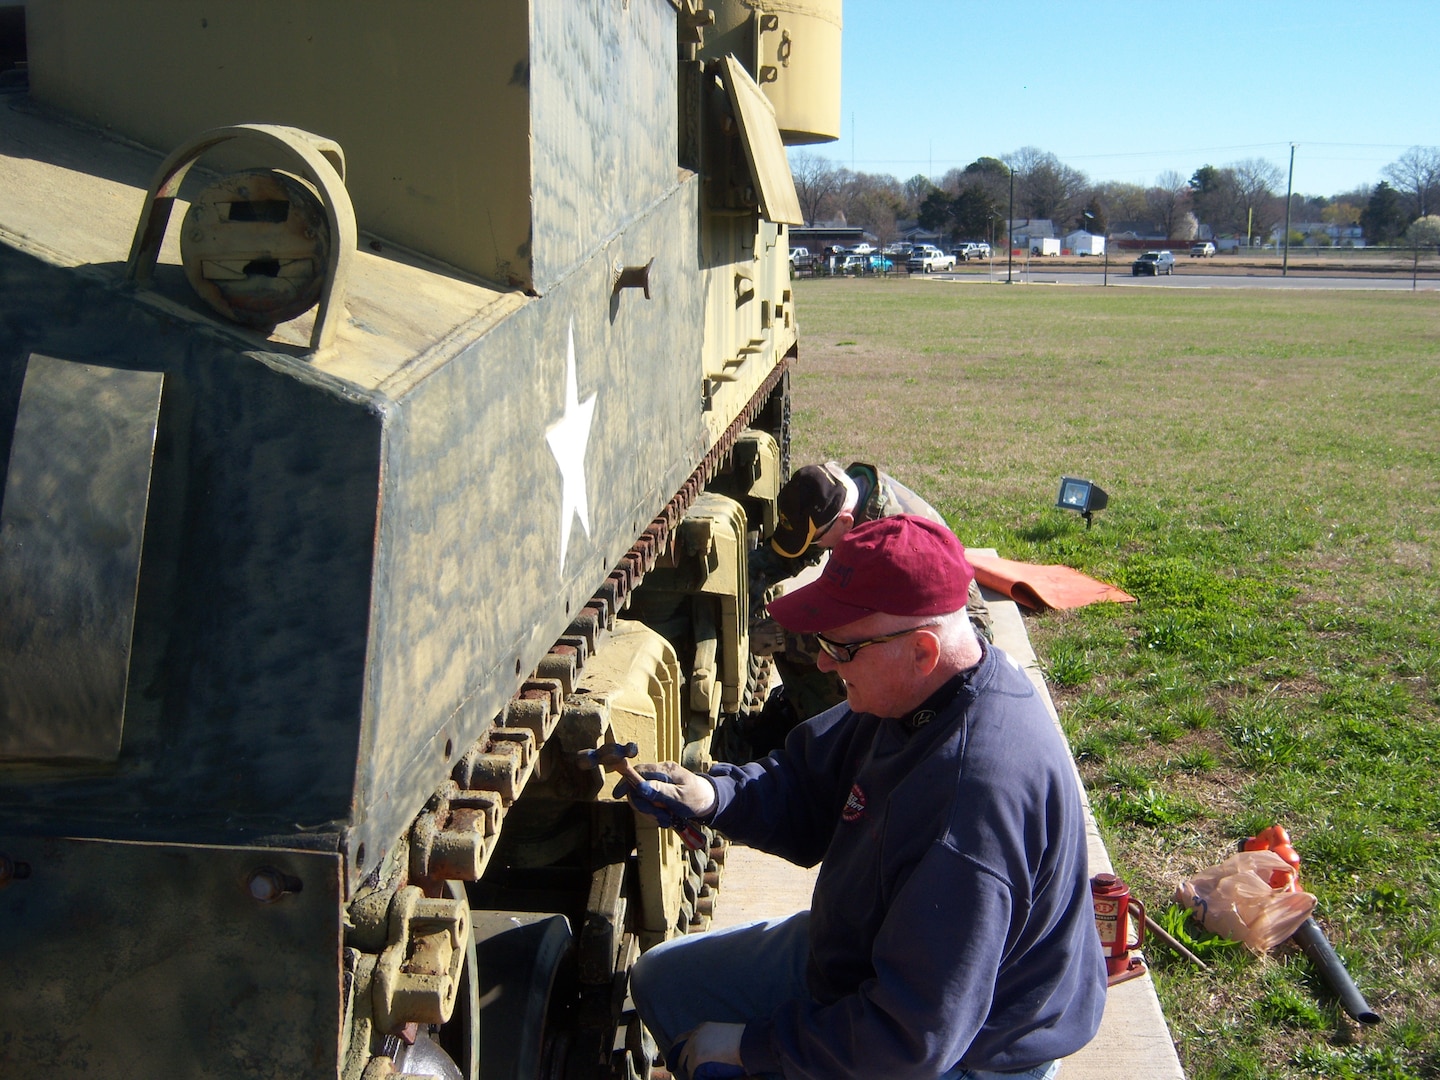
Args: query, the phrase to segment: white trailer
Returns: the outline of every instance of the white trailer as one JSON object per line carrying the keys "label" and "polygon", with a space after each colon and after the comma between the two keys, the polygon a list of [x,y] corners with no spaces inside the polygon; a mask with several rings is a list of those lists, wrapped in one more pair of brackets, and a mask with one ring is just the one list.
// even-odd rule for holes
{"label": "white trailer", "polygon": [[1031,237],[1030,242],[1031,255],[1059,257],[1061,249],[1060,239],[1051,237],[1047,238]]}
{"label": "white trailer", "polygon": [[1105,236],[1098,235],[1081,232],[1071,235],[1068,240],[1072,254],[1079,256],[1102,256],[1105,252]]}

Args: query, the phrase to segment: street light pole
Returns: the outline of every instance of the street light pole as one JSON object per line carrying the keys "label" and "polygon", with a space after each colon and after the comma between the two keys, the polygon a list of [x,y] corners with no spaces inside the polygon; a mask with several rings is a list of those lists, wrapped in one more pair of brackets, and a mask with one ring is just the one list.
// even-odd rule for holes
{"label": "street light pole", "polygon": [[[1104,259],[1104,270],[1102,280],[1102,287],[1108,287],[1108,226],[1102,239],[1104,241],[1102,254]],[[1082,211],[1082,215],[1092,223],[1096,220],[1094,214],[1088,211]]]}

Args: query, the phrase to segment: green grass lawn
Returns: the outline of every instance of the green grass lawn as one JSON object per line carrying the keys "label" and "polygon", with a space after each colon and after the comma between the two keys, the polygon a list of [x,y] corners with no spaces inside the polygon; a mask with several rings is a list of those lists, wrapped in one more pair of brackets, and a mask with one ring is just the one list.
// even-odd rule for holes
{"label": "green grass lawn", "polygon": [[[1440,294],[1091,288],[874,280],[796,281],[803,350],[794,375],[794,460],[872,460],[915,488],[942,510],[964,542],[1022,561],[1068,564],[1125,589],[1139,600],[1026,619],[1118,871],[1158,917],[1184,877],[1231,854],[1238,840],[1275,821],[1291,830],[1320,921],[1383,1024],[1363,1029],[1346,1018],[1305,957],[1287,948],[1260,959],[1187,926],[1213,965],[1203,973],[1157,944],[1146,950],[1186,1072],[1195,1080],[1261,1077],[1402,1078],[1440,1075],[1440,622]],[[1061,475],[1088,477],[1108,491],[1111,503],[1088,531],[1080,517],[1053,508]]]}

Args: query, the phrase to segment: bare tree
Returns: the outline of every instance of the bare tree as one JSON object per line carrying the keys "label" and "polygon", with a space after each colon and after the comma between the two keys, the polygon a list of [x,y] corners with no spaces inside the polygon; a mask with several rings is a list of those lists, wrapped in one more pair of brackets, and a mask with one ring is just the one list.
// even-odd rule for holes
{"label": "bare tree", "polygon": [[1284,200],[1275,193],[1284,183],[1284,172],[1278,165],[1264,159],[1250,158],[1236,163],[1230,167],[1234,177],[1235,191],[1245,212],[1247,235],[1266,235],[1283,218]]}
{"label": "bare tree", "polygon": [[1104,207],[1107,220],[1113,226],[1116,222],[1140,220],[1147,215],[1146,190],[1137,184],[1109,181],[1095,185],[1092,196]]}
{"label": "bare tree", "polygon": [[1069,225],[1077,217],[1088,187],[1088,180],[1083,173],[1062,163],[1052,154],[1033,147],[1023,147],[1002,159],[1014,170],[1016,179],[1016,198],[1018,206],[1028,217],[1051,220],[1061,227]]}
{"label": "bare tree", "polygon": [[938,185],[941,190],[952,196],[958,195],[966,186],[969,178],[965,174],[965,170],[958,168],[950,168],[943,176]]}
{"label": "bare tree", "polygon": [[830,160],[808,151],[798,151],[790,156],[790,166],[803,216],[807,223],[813,225],[821,216],[826,203],[838,190],[840,182],[839,170]]}
{"label": "bare tree", "polygon": [[1181,237],[1178,227],[1188,208],[1190,193],[1189,183],[1177,172],[1170,169],[1157,177],[1156,184],[1146,191],[1146,208],[1168,237],[1187,239],[1194,237]]}
{"label": "bare tree", "polygon": [[1440,208],[1440,147],[1413,146],[1406,151],[1395,161],[1382,170],[1394,189],[1401,194],[1409,214],[1413,219],[1433,214]]}
{"label": "bare tree", "polygon": [[895,237],[896,219],[905,207],[905,189],[893,176],[886,174],[848,173],[844,177],[841,193],[842,203],[848,222],[867,230],[884,244]]}

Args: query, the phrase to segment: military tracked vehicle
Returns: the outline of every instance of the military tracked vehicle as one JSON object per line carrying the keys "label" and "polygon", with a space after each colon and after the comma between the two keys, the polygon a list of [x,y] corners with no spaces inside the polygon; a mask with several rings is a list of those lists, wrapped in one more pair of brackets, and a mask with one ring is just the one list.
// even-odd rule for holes
{"label": "military tracked vehicle", "polygon": [[783,146],[837,137],[840,0],[494,0],[413,5],[315,0],[34,0],[0,10],[0,585],[0,1077],[628,1077],[649,1075],[654,1047],[624,1005],[626,970],[641,948],[705,925],[723,869],[723,844],[707,834],[697,849],[639,819],[582,754],[613,742],[703,768],[716,740],[752,703],[762,671],[749,650],[749,552],[774,529],[774,497],[787,470],[788,367],[798,355],[786,228],[801,220]]}

